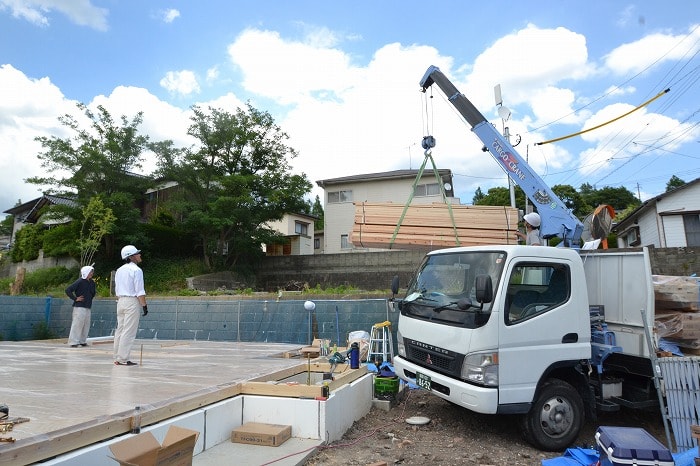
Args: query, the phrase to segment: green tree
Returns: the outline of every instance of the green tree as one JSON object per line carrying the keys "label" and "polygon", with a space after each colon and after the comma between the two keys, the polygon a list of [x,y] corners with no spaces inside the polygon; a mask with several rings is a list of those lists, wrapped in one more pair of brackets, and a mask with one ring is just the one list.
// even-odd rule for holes
{"label": "green tree", "polygon": [[181,186],[183,195],[169,206],[175,218],[181,218],[185,230],[197,234],[205,263],[211,268],[231,268],[243,260],[251,263],[262,255],[261,244],[279,241],[279,235],[266,226],[267,222],[280,219],[288,212],[303,212],[307,205],[303,197],[312,189],[306,175],[292,175],[288,160],[296,157],[296,151],[284,143],[289,138],[266,112],[260,111],[247,104],[245,109],[238,108],[234,113],[212,108],[206,111],[195,105],[188,133],[199,141],[196,147],[180,150],[164,143],[154,148],[159,156],[160,174],[167,179],[175,181]]}
{"label": "green tree", "polygon": [[14,221],[14,216],[10,215],[8,215],[1,221],[0,222],[0,235],[10,235],[12,232]]}
{"label": "green tree", "polygon": [[[511,206],[510,197],[510,192],[508,187],[495,187],[489,189],[486,194],[480,199],[476,205],[501,206]],[[515,198],[517,206],[524,206],[525,196],[523,190],[516,186],[515,189]]]}
{"label": "green tree", "polygon": [[82,210],[82,219],[79,244],[80,254],[80,266],[92,264],[94,256],[101,244],[103,237],[109,234],[113,230],[116,217],[113,215],[112,210],[104,205],[100,196],[94,196]]}
{"label": "green tree", "polygon": [[672,191],[672,190],[682,186],[686,184],[686,182],[675,175],[672,175],[672,176],[669,180],[666,185],[666,192]]}
{"label": "green tree", "polygon": [[314,227],[315,231],[320,231],[324,229],[324,212],[322,204],[321,204],[319,196],[317,195],[312,205],[311,204],[310,214],[319,218],[314,222]]}
{"label": "green tree", "polygon": [[569,185],[554,185],[551,189],[564,203],[567,208],[576,216],[579,218],[583,218],[591,212],[593,211],[593,208],[587,204],[581,195],[577,192],[573,186]]}
{"label": "green tree", "polygon": [[482,200],[485,196],[479,185],[476,190],[472,200],[473,205],[479,205]]}
{"label": "green tree", "polygon": [[139,211],[136,205],[142,199],[147,188],[153,185],[152,179],[142,174],[144,153],[152,147],[148,137],[140,134],[138,128],[144,118],[141,111],[129,121],[125,115],[118,124],[104,107],[98,105],[96,113],[80,102],[78,106],[90,122],[90,129],[82,128],[75,117],[67,114],[58,118],[59,122],[72,133],[72,137],[62,138],[55,136],[35,138],[41,143],[43,150],[38,156],[42,166],[50,175],[27,178],[26,182],[50,187],[48,193],[76,199],[78,206],[55,205],[51,208],[58,217],[67,215],[75,219],[80,217],[80,209],[88,204],[93,197],[100,196],[105,207],[111,209],[116,218],[112,234],[104,237],[108,254],[113,255],[115,241],[126,242],[137,242],[141,237],[134,226],[138,224]]}
{"label": "green tree", "polygon": [[13,247],[11,251],[12,262],[20,262],[24,260],[33,260],[38,258],[40,249],[42,248],[43,235],[45,230],[43,224],[27,224],[16,232]]}
{"label": "green tree", "polygon": [[581,187],[579,191],[585,203],[595,209],[598,205],[603,204],[611,205],[617,212],[625,209],[630,206],[638,207],[641,203],[630,190],[624,187],[615,188],[611,187],[606,187],[599,189],[595,189],[589,184],[585,183]]}

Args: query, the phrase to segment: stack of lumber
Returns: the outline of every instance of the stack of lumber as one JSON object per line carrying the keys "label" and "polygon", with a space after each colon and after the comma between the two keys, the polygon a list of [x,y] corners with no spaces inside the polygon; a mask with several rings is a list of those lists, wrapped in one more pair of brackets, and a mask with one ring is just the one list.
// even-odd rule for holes
{"label": "stack of lumber", "polygon": [[[355,204],[355,218],[351,240],[356,247],[418,249],[441,247],[504,244],[516,244],[515,234],[518,224],[518,210],[512,207],[451,205],[454,221],[454,226],[446,203],[440,203],[409,205],[393,243],[392,238],[404,210],[405,205],[393,203],[376,203],[364,202]],[[455,227],[459,241],[459,245],[455,236]]]}
{"label": "stack of lumber", "polygon": [[689,277],[658,275],[653,275],[656,317],[656,328],[659,336],[677,345],[683,353],[694,354],[700,354],[700,287],[697,278]]}

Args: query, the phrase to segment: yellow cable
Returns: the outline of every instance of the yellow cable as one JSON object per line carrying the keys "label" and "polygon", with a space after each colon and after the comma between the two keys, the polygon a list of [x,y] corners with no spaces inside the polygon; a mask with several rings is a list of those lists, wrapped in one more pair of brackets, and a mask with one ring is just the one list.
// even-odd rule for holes
{"label": "yellow cable", "polygon": [[537,145],[542,145],[570,138],[590,131],[594,130],[618,120],[642,108],[663,95],[669,92],[670,88],[659,93],[655,96],[637,107],[626,113],[613,119],[601,124],[591,128],[575,133],[565,136],[541,142],[534,144]]}

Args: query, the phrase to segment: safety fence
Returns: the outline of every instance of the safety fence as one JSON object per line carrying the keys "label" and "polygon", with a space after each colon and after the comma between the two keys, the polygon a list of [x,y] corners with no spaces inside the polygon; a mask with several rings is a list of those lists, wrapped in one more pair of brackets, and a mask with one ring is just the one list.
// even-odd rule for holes
{"label": "safety fence", "polygon": [[697,446],[696,440],[691,435],[690,425],[700,425],[700,357],[670,357],[657,359],[664,380],[668,417],[671,424],[677,451],[683,451]]}
{"label": "safety fence", "polygon": [[[307,345],[315,338],[330,340],[332,344],[345,345],[349,333],[360,330],[369,332],[374,323],[390,321],[395,332],[399,314],[386,299],[332,300],[312,300],[313,305],[305,305],[306,300],[251,300],[183,298],[161,299],[149,298],[148,303],[148,316],[141,317],[137,338],[142,339],[296,343]],[[0,296],[0,340],[11,341],[32,340],[42,338],[67,338],[72,318],[72,300],[48,297]],[[89,337],[111,337],[116,327],[116,299],[93,300]]]}

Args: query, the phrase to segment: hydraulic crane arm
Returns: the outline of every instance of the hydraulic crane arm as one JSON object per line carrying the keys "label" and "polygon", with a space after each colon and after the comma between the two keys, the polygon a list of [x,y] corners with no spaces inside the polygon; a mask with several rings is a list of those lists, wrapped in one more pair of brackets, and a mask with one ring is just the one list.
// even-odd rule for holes
{"label": "hydraulic crane arm", "polygon": [[557,236],[563,239],[563,246],[578,246],[583,229],[583,223],[571,213],[564,203],[532,169],[503,136],[486,119],[465,95],[464,96],[436,66],[430,66],[420,82],[423,92],[433,84],[437,85],[471,126],[473,131],[485,145],[484,150],[489,152],[503,168],[510,177],[517,183],[536,207],[541,218],[540,235],[546,239]]}

